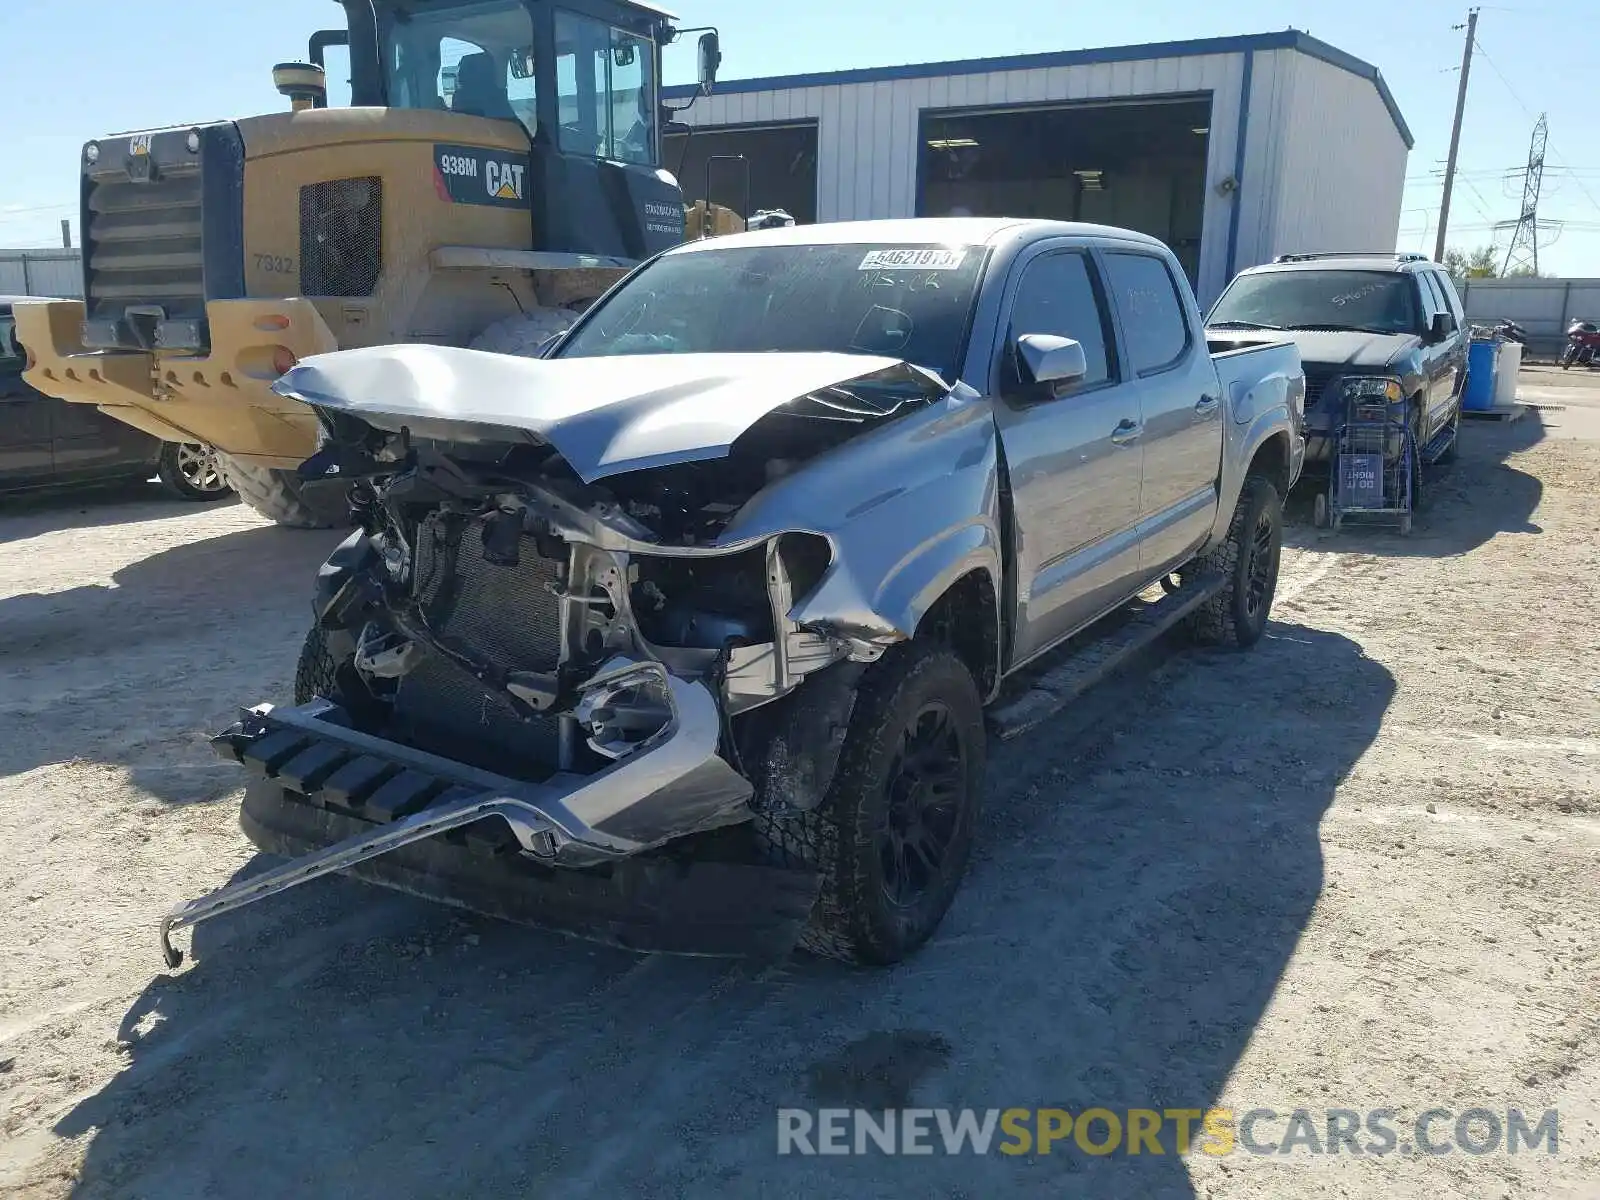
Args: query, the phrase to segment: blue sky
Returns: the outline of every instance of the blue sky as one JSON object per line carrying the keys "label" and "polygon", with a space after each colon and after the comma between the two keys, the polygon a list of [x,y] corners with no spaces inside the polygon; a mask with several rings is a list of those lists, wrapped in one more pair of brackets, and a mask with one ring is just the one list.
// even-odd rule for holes
{"label": "blue sky", "polygon": [[[1226,3],[1162,0],[1084,3],[1079,0],[919,0],[914,4],[861,0],[812,0],[790,5],[733,0],[667,0],[689,24],[719,25],[725,42],[724,78],[731,78],[1300,28],[1380,67],[1415,135],[1402,222],[1401,246],[1431,250],[1461,50],[1466,4],[1443,0],[1230,0]],[[60,218],[76,218],[76,154],[83,140],[102,133],[280,109],[268,72],[275,61],[302,57],[308,33],[341,18],[333,0],[143,0],[2,0],[11,52],[0,85],[10,168],[0,175],[0,246],[59,245]],[[1494,221],[1514,219],[1520,203],[1521,177],[1508,177],[1525,161],[1535,114],[1549,113],[1550,143],[1541,217],[1569,224],[1547,231],[1540,261],[1547,273],[1600,276],[1600,140],[1595,137],[1594,57],[1600,38],[1600,4],[1509,0],[1482,7],[1451,229],[1451,244],[1469,248],[1490,243]],[[669,49],[668,82],[686,81],[694,72],[692,48]]]}

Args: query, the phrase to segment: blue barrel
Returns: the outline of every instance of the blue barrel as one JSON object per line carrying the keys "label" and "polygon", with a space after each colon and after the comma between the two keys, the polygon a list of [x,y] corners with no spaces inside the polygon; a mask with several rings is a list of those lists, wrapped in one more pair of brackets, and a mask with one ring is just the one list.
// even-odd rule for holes
{"label": "blue barrel", "polygon": [[1494,407],[1498,350],[1497,340],[1475,340],[1470,344],[1468,360],[1468,373],[1462,399],[1462,407],[1467,410],[1486,411]]}

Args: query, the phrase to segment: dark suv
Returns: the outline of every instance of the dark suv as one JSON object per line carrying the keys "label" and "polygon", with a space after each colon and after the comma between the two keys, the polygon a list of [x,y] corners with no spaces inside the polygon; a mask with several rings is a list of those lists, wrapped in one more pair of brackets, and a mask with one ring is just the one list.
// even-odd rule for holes
{"label": "dark suv", "polygon": [[11,296],[0,296],[0,492],[146,480],[155,474],[173,494],[195,501],[216,501],[232,493],[213,452],[201,445],[164,442],[105,414],[93,406],[48,397],[29,386],[22,377],[25,364],[24,353],[15,338]]}
{"label": "dark suv", "polygon": [[1384,396],[1411,428],[1421,459],[1414,466],[1446,460],[1454,454],[1467,361],[1468,340],[1462,304],[1445,270],[1420,254],[1351,252],[1287,255],[1239,274],[1212,308],[1207,328],[1232,331],[1262,330],[1277,337],[1286,331],[1299,348],[1307,378],[1306,409],[1307,464],[1328,461],[1331,435],[1350,395]]}

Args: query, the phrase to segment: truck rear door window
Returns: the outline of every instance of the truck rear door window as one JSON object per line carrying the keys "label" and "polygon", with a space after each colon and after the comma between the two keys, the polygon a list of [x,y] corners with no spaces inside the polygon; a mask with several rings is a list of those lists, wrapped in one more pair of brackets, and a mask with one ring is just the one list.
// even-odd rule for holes
{"label": "truck rear door window", "polygon": [[1119,311],[1130,367],[1138,376],[1153,373],[1175,366],[1190,347],[1191,334],[1184,307],[1168,267],[1160,258],[1145,254],[1113,252],[1105,255],[1110,285]]}
{"label": "truck rear door window", "polygon": [[1074,339],[1082,345],[1089,370],[1078,390],[1110,381],[1114,366],[1107,336],[1104,307],[1088,256],[1077,251],[1045,254],[1026,266],[1013,301],[1009,343],[1026,334],[1047,334]]}

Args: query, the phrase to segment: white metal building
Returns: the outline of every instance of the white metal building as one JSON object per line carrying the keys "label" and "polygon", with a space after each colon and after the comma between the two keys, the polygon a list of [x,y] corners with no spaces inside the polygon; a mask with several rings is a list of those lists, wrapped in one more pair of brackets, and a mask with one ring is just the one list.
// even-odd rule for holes
{"label": "white metal building", "polygon": [[[681,116],[694,133],[668,136],[666,163],[679,174],[687,199],[704,197],[745,210],[784,207],[802,222],[970,213],[977,215],[1044,216],[1124,225],[1161,237],[1182,257],[1203,303],[1209,303],[1237,270],[1292,250],[1389,249],[1395,242],[1411,135],[1378,69],[1301,31],[723,82]],[[681,87],[666,93],[675,102],[691,95]]]}

